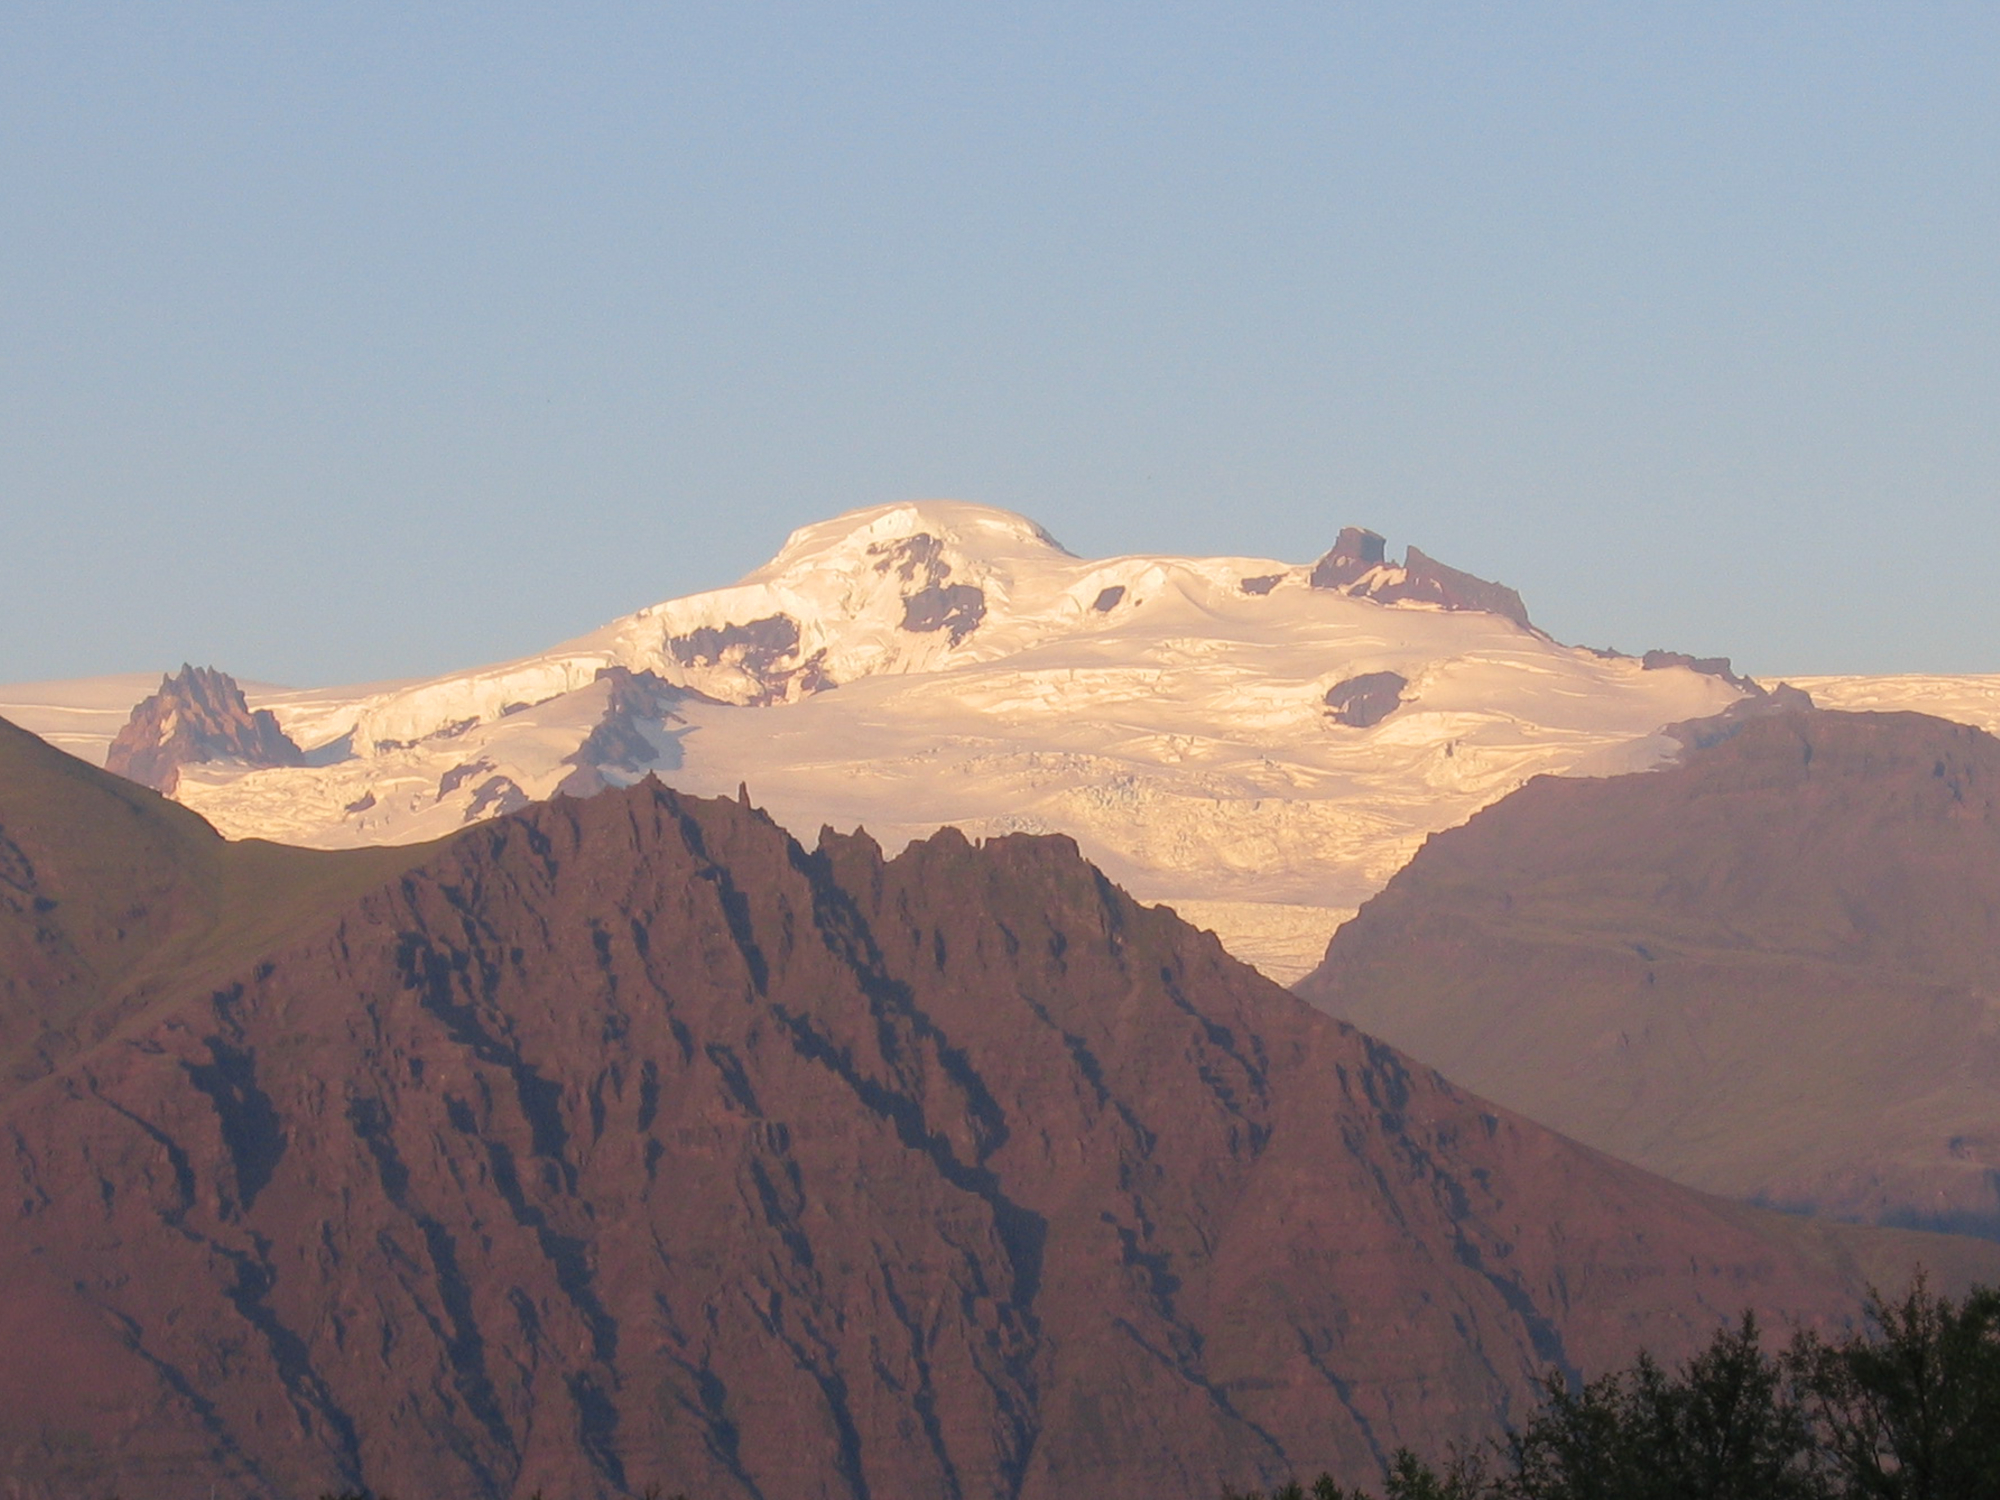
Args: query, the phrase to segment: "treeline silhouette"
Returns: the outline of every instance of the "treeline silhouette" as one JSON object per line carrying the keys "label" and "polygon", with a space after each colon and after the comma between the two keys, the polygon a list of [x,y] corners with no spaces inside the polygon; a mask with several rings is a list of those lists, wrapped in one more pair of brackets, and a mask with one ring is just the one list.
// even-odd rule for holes
{"label": "treeline silhouette", "polygon": [[[1777,1355],[1766,1351],[1751,1316],[1671,1373],[1643,1354],[1632,1366],[1574,1390],[1551,1374],[1540,1409],[1524,1425],[1481,1450],[1453,1453],[1437,1468],[1405,1450],[1395,1454],[1383,1493],[1385,1500],[2000,1500],[2000,1289],[1976,1288],[1961,1300],[1931,1294],[1920,1277],[1901,1301],[1871,1300],[1867,1328],[1832,1343],[1805,1332]],[[1376,1500],[1367,1490],[1346,1489],[1324,1474],[1309,1486],[1295,1482],[1268,1493],[1269,1500]],[[1268,1500],[1253,1490],[1224,1500]]]}

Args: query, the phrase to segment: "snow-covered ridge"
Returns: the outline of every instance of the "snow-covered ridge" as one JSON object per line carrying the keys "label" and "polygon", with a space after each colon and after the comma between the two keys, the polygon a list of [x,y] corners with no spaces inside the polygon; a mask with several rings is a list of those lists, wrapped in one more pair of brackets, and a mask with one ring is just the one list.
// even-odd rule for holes
{"label": "snow-covered ridge", "polygon": [[1714,713],[1744,696],[1740,684],[1674,661],[1653,663],[1564,647],[1532,627],[1516,594],[1410,550],[1397,564],[1375,534],[1350,527],[1317,563],[1140,555],[1090,561],[1071,555],[1027,517],[979,505],[928,501],[880,506],[799,529],[771,562],[731,586],[654,605],[538,655],[424,681],[348,690],[248,691],[251,708],[270,708],[310,764],[254,770],[223,764],[184,767],[176,795],[230,833],[324,846],[426,839],[530,799],[656,775],[692,792],[733,793],[739,782],[796,833],[863,823],[889,846],[951,822],[977,837],[1015,830],[1063,831],[1141,897],[1181,902],[1280,978],[1310,967],[1333,924],[1385,881],[1422,840],[1540,773],[1593,774],[1646,767],[1677,751],[1660,727]]}
{"label": "snow-covered ridge", "polygon": [[1979,727],[1990,733],[2000,734],[2000,674],[1972,675],[1900,674],[1871,677],[1856,675],[1790,677],[1792,684],[1811,694],[1816,704],[1823,708],[1850,711],[1904,711],[1919,712]]}
{"label": "snow-covered ridge", "polygon": [[788,703],[864,677],[930,671],[1002,658],[1048,639],[1108,628],[1147,601],[1172,592],[1238,590],[1243,577],[1303,581],[1305,570],[1263,559],[1121,558],[1099,563],[1074,558],[1033,521],[1002,509],[930,500],[882,506],[800,528],[771,562],[732,586],[653,605],[541,655],[428,682],[356,705],[354,749],[411,744],[438,733],[491,722],[511,711],[587,685],[606,666],[624,666],[744,707]]}

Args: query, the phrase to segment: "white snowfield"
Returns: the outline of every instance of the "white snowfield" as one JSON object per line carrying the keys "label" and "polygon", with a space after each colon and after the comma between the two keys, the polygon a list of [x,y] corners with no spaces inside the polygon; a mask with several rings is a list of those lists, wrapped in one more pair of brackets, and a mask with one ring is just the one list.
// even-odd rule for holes
{"label": "white snowfield", "polygon": [[1915,711],[1979,727],[1990,733],[2000,734],[2000,674],[1954,675],[1901,674],[1881,676],[1802,676],[1786,679],[1810,694],[1819,707],[1847,711]]}
{"label": "white snowfield", "polygon": [[[219,764],[185,767],[176,795],[227,834],[324,847],[423,840],[568,787],[628,783],[649,772],[696,794],[733,794],[738,785],[809,844],[820,825],[865,826],[890,849],[951,823],[974,835],[1062,831],[1137,896],[1174,905],[1275,978],[1291,982],[1317,962],[1333,929],[1405,862],[1428,833],[1454,825],[1536,774],[1607,774],[1655,766],[1678,750],[1662,726],[1719,712],[1742,695],[1723,678],[1566,647],[1496,614],[1368,599],[1369,578],[1344,590],[1310,587],[1310,567],[1257,558],[1074,558],[1021,515],[958,502],[879,506],[798,530],[774,560],[734,586],[656,605],[540,655],[422,682],[320,690],[245,689],[252,707],[269,707],[314,764],[272,770]],[[101,764],[105,745],[153,680],[116,678],[0,690],[0,713]],[[579,750],[615,701],[605,669],[620,667],[699,693],[622,718],[629,753],[601,765]],[[1376,672],[1403,677],[1400,705],[1366,728],[1337,722],[1326,702],[1331,688]],[[1852,692],[1895,679],[1816,679]],[[1931,712],[1976,697],[1939,687]],[[2000,720],[2000,678],[1980,701]]]}

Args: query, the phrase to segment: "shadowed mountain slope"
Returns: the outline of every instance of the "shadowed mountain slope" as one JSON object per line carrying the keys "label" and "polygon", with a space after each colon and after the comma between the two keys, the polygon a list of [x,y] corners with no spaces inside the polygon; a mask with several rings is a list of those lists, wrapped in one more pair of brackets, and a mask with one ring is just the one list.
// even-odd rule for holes
{"label": "shadowed mountain slope", "polygon": [[[334,900],[223,984],[201,973],[0,1106],[6,1187],[0,1229],[0,1463],[21,1495],[300,1496],[361,1485],[408,1496],[628,1495],[654,1482],[709,1497],[1053,1496],[1091,1490],[1196,1497],[1305,1468],[1372,1478],[1386,1449],[1470,1435],[1525,1403],[1543,1366],[1600,1370],[1643,1343],[1678,1354],[1744,1305],[1825,1324],[1851,1316],[1863,1278],[1897,1282],[1920,1255],[1946,1280],[2000,1275],[1991,1246],[1780,1219],[1680,1190],[1483,1104],[1263,980],[1165,911],[1135,906],[1060,838],[931,839],[886,862],[867,838],[828,836],[810,853],[745,804],[684,798],[650,782],[481,824],[360,897]],[[107,844],[135,817],[171,861],[234,857],[136,795],[74,810]],[[63,839],[8,826],[53,860]]]}
{"label": "shadowed mountain slope", "polygon": [[1481,1092],[1600,1148],[1709,1190],[1842,1216],[2000,1233],[2000,744],[1980,730],[1919,715],[1806,712],[1761,718],[1669,770],[1597,781],[1540,779],[1427,845],[1331,942],[1326,962],[1299,989],[1320,1005],[1407,1049]]}

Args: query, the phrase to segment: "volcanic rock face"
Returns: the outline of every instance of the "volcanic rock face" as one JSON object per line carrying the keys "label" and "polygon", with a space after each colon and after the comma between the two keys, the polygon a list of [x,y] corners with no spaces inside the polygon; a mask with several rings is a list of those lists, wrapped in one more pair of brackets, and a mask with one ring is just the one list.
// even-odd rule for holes
{"label": "volcanic rock face", "polygon": [[920,532],[899,542],[871,544],[867,552],[878,559],[873,566],[878,574],[893,570],[903,583],[915,587],[903,596],[902,630],[917,634],[946,631],[953,647],[961,643],[982,621],[986,612],[985,592],[975,585],[946,583],[953,570],[941,539],[927,532]]}
{"label": "volcanic rock face", "polygon": [[712,682],[718,677],[736,684],[736,694],[749,705],[768,706],[796,693],[810,694],[831,685],[824,669],[825,651],[802,655],[799,623],[788,615],[778,614],[741,623],[727,623],[719,627],[701,626],[687,633],[667,636],[665,647],[668,657],[680,667],[694,669],[698,680]]}
{"label": "volcanic rock face", "polygon": [[614,666],[599,670],[598,679],[608,684],[608,699],[601,719],[565,762],[577,768],[558,786],[559,793],[585,797],[612,785],[623,785],[650,767],[661,765],[663,757],[652,727],[684,722],[676,710],[680,703],[700,695],[667,683],[651,672],[636,672]]}
{"label": "volcanic rock face", "polygon": [[1325,589],[1346,589],[1376,569],[1386,566],[1386,541],[1381,535],[1362,528],[1348,526],[1341,529],[1334,545],[1315,565],[1308,579],[1311,587]]}
{"label": "volcanic rock face", "polygon": [[904,630],[914,633],[946,631],[952,644],[956,645],[977,628],[985,613],[984,591],[969,585],[943,585],[928,588],[905,597],[902,624]]}
{"label": "volcanic rock face", "polygon": [[1650,648],[1641,658],[1643,669],[1650,671],[1681,667],[1704,674],[1718,677],[1747,692],[1760,695],[1763,690],[1755,681],[1733,672],[1730,659],[1726,657],[1697,658],[1687,653]]}
{"label": "volcanic rock face", "polygon": [[1692,747],[1678,768],[1599,781],[1540,779],[1429,844],[1332,940],[1325,963],[1300,992],[1501,1101],[1580,1139],[1703,1188],[1818,1212],[2000,1233],[2000,779],[2000,743],[1979,730],[1911,714],[1835,714],[1801,710],[1804,695],[1784,689],[1722,717],[1677,729]]}
{"label": "volcanic rock face", "polygon": [[1329,689],[1324,700],[1334,721],[1350,727],[1366,728],[1382,721],[1400,707],[1402,693],[1409,681],[1400,674],[1392,672],[1371,672],[1349,678]]}
{"label": "volcanic rock face", "polygon": [[[865,836],[828,836],[809,854],[747,805],[683,798],[650,782],[469,829],[392,883],[293,916],[289,937],[223,981],[202,969],[2,1106],[0,1460],[18,1494],[299,1495],[358,1485],[409,1495],[628,1495],[654,1482],[706,1496],[1028,1496],[1105,1492],[1197,1497],[1307,1467],[1369,1478],[1389,1446],[1469,1435],[1524,1399],[1543,1364],[1596,1370],[1645,1340],[1670,1356],[1745,1303],[1821,1321],[1853,1308],[1854,1253],[1888,1254],[1862,1270],[1896,1281],[1914,1243],[1850,1230],[1845,1239],[1687,1194],[1496,1111],[1265,983],[1166,912],[1135,907],[1060,839],[937,837],[888,862]],[[81,772],[70,820],[118,826],[133,810]],[[223,927],[241,931],[261,897],[251,885],[215,896]]]}
{"label": "volcanic rock face", "polygon": [[[826,644],[807,647],[798,615],[779,612],[743,623],[703,624],[684,632],[667,632],[665,654],[690,686],[724,701],[765,708],[809,696],[837,685]],[[860,543],[860,563],[861,580],[848,579],[841,591],[843,608],[888,608],[896,614],[896,628],[915,636],[942,632],[951,648],[958,646],[980,626],[987,610],[985,591],[971,582],[949,582],[954,572],[945,541],[925,530],[895,539]],[[830,621],[807,619],[808,629],[824,639]],[[806,595],[827,582],[808,573]]]}
{"label": "volcanic rock face", "polygon": [[1401,567],[1387,562],[1384,537],[1362,528],[1346,527],[1339,533],[1334,547],[1316,563],[1309,577],[1309,585],[1387,604],[1410,602],[1429,604],[1449,611],[1468,610],[1500,615],[1527,629],[1533,629],[1524,604],[1516,590],[1444,565],[1411,546]]}
{"label": "volcanic rock face", "polygon": [[304,763],[300,747],[287,737],[269,710],[250,711],[236,680],[221,672],[185,664],[177,676],[163,677],[159,690],[134,708],[131,718],[111,744],[105,768],[163,792],[173,791],[183,765],[228,760],[247,767],[297,766]]}

